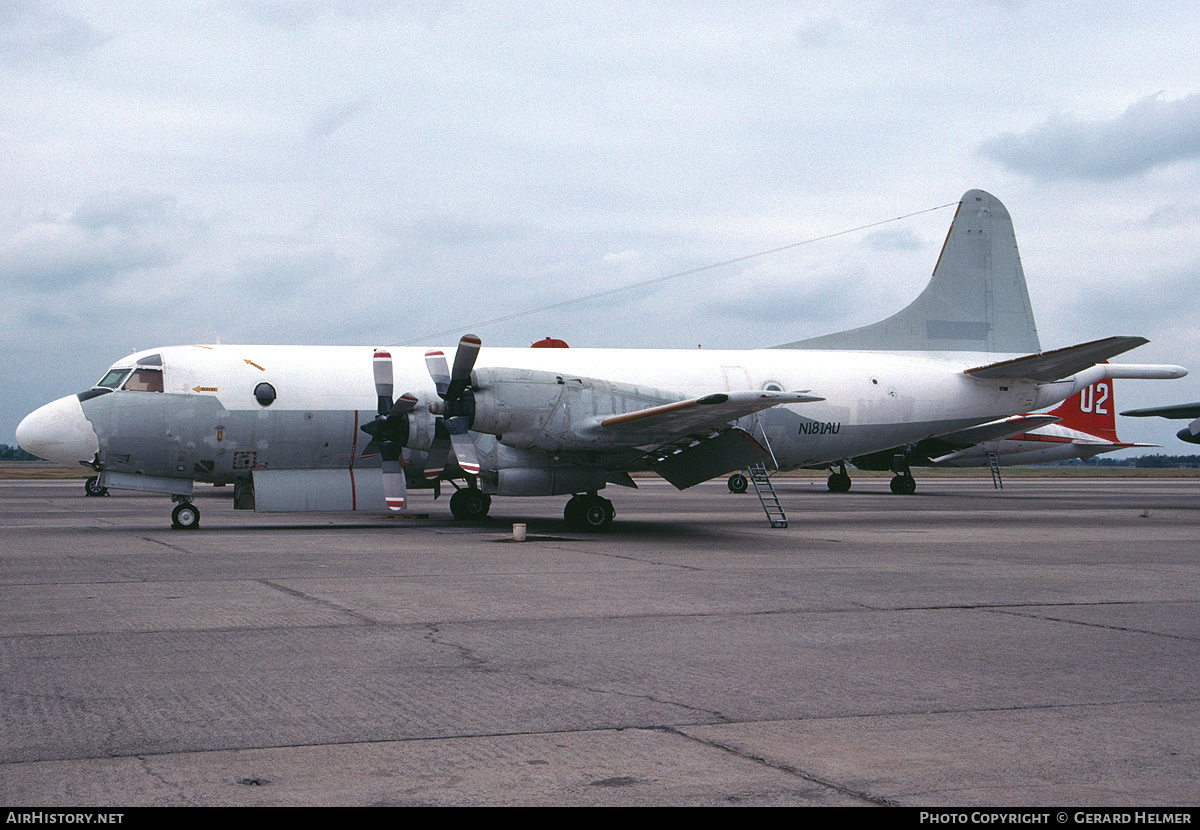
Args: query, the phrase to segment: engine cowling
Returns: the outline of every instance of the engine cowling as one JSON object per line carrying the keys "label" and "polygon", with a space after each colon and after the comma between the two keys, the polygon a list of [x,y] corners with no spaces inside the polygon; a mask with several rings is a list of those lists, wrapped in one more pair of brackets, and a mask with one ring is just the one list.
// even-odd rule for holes
{"label": "engine cowling", "polygon": [[470,429],[496,436],[500,443],[520,449],[537,449],[545,451],[622,449],[628,446],[620,437],[609,435],[600,425],[601,419],[685,399],[683,395],[662,390],[537,370],[505,368],[486,368],[473,371],[474,418]]}

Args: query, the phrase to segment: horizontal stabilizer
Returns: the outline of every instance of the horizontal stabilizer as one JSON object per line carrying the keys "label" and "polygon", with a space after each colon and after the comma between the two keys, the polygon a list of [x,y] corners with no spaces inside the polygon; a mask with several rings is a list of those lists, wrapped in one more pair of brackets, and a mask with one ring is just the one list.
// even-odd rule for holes
{"label": "horizontal stabilizer", "polygon": [[682,490],[724,474],[760,463],[773,463],[770,453],[748,433],[737,427],[703,440],[695,442],[652,463],[651,469],[676,487]]}
{"label": "horizontal stabilizer", "polygon": [[939,440],[956,445],[973,446],[981,443],[1004,440],[1060,421],[1061,419],[1053,415],[1038,414],[1034,415],[1020,415],[1005,419],[991,422],[949,434],[936,436]]}
{"label": "horizontal stabilizer", "polygon": [[999,362],[966,370],[966,374],[981,380],[1029,380],[1037,382],[1052,382],[1066,378],[1117,355],[1147,343],[1147,339],[1140,337],[1124,337],[1118,336]]}

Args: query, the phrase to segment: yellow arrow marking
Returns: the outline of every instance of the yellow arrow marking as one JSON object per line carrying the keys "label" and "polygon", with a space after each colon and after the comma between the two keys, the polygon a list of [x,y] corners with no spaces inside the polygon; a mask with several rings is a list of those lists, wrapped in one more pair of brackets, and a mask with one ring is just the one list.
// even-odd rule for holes
{"label": "yellow arrow marking", "polygon": [[265,372],[265,369],[261,366],[248,359],[243,360],[245,363],[258,369]]}
{"label": "yellow arrow marking", "polygon": [[197,386],[193,387],[193,391],[198,393],[201,392],[215,392],[219,390],[215,387],[205,387]]}

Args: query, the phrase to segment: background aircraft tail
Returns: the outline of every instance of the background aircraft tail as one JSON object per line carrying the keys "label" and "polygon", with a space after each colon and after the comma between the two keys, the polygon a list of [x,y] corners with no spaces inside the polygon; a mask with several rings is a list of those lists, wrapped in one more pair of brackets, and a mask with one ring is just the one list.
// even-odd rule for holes
{"label": "background aircraft tail", "polygon": [[1115,410],[1112,379],[1105,379],[1088,386],[1076,395],[1069,397],[1049,413],[1060,418],[1059,426],[1074,429],[1113,443],[1121,443],[1117,436],[1115,426]]}
{"label": "background aircraft tail", "polygon": [[785,344],[776,348],[940,352],[986,352],[1012,354],[1032,354],[1041,350],[1010,215],[1002,202],[982,190],[972,190],[963,195],[930,282],[916,300],[895,315],[868,326]]}

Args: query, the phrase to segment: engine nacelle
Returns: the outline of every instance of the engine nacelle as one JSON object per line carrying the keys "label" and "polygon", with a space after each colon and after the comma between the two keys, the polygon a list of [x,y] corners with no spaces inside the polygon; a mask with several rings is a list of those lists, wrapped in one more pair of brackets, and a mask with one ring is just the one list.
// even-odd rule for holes
{"label": "engine nacelle", "polygon": [[475,410],[471,430],[495,435],[499,442],[510,447],[548,451],[628,449],[627,439],[609,434],[599,425],[603,418],[686,399],[680,394],[657,389],[537,370],[505,368],[476,369],[472,377]]}

